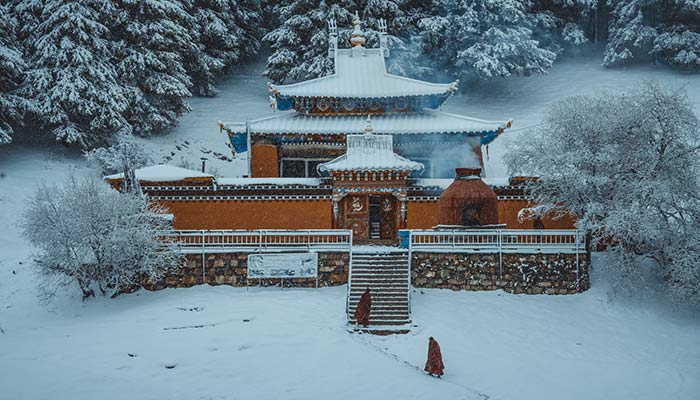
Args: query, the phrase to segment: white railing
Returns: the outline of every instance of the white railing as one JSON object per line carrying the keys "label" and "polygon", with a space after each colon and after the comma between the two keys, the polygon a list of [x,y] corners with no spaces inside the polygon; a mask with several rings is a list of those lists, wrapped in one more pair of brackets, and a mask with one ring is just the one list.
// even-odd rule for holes
{"label": "white railing", "polygon": [[408,236],[408,248],[413,251],[449,251],[453,252],[496,253],[581,253],[585,252],[585,235],[579,230],[518,230],[475,229],[473,230],[410,230]]}
{"label": "white railing", "polygon": [[342,251],[349,251],[352,244],[352,232],[348,230],[175,230],[166,235],[171,239],[182,253],[205,253],[251,251],[287,251],[291,250]]}

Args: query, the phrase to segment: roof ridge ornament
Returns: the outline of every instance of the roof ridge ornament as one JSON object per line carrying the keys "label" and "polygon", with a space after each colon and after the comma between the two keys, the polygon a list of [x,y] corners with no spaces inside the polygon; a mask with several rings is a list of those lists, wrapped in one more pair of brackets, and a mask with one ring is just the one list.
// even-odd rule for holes
{"label": "roof ridge ornament", "polygon": [[338,48],[338,43],[337,24],[335,18],[331,18],[328,20],[329,38],[329,43],[328,54],[329,58],[334,58],[336,52]]}
{"label": "roof ridge ornament", "polygon": [[357,11],[355,11],[353,22],[354,27],[351,36],[350,43],[355,47],[363,47],[366,41],[365,36],[364,38],[364,33],[361,28],[362,22]]}
{"label": "roof ridge ornament", "polygon": [[367,135],[372,135],[374,131],[373,130],[372,124],[371,121],[371,116],[368,114],[366,121],[366,125],[364,129],[364,134]]}
{"label": "roof ridge ornament", "polygon": [[379,46],[385,58],[388,58],[390,54],[389,51],[387,37],[387,21],[383,18],[378,19],[379,39]]}

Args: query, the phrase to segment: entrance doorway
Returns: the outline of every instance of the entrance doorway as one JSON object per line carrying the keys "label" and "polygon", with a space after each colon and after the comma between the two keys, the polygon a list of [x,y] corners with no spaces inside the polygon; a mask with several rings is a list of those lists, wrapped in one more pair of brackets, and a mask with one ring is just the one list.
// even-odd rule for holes
{"label": "entrance doorway", "polygon": [[342,229],[353,229],[354,239],[367,242],[390,244],[397,240],[398,218],[398,212],[397,201],[395,197],[391,195],[350,195],[343,200],[342,205],[343,214],[341,216],[339,227]]}
{"label": "entrance doorway", "polygon": [[382,202],[380,196],[370,196],[369,201],[369,239],[375,240],[382,239],[382,230],[381,207]]}

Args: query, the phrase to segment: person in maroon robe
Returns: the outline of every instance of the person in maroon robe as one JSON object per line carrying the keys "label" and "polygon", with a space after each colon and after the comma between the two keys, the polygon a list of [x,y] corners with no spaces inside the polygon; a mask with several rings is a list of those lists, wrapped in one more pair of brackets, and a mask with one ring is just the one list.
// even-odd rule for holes
{"label": "person in maroon robe", "polygon": [[355,315],[356,323],[365,327],[369,325],[370,312],[371,306],[371,299],[370,290],[371,289],[367,288],[361,297],[358,303],[355,311]]}
{"label": "person in maroon robe", "polygon": [[431,336],[429,339],[428,354],[428,358],[424,370],[431,375],[435,375],[439,377],[443,376],[444,370],[444,366],[441,354],[440,347],[437,341]]}

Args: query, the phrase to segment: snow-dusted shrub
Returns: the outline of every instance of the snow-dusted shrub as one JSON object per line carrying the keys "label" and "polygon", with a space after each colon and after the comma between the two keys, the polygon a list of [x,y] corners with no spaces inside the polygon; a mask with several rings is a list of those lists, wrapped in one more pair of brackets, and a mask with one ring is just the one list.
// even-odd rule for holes
{"label": "snow-dusted shrub", "polygon": [[654,260],[670,292],[689,301],[696,300],[700,282],[695,265],[700,258],[700,247],[695,238],[700,231],[700,122],[682,91],[668,91],[653,83],[644,83],[628,93],[570,97],[554,105],[539,128],[510,148],[506,159],[511,173],[524,173],[539,176],[540,180],[531,185],[532,196],[537,206],[527,210],[526,216],[561,215],[572,213],[579,217],[578,226],[588,232],[593,242],[611,244],[623,253],[619,267],[631,274],[637,273],[634,267],[639,255]]}
{"label": "snow-dusted shrub", "polygon": [[138,183],[135,176],[135,170],[153,163],[151,157],[136,140],[131,134],[119,134],[114,144],[110,147],[98,148],[85,153],[86,158],[100,169],[103,174],[108,174],[123,173],[124,177],[122,191],[129,192],[138,187]]}
{"label": "snow-dusted shrub", "polygon": [[49,298],[60,288],[77,284],[85,298],[95,294],[96,289],[103,294],[114,294],[138,284],[142,278],[159,279],[167,269],[178,264],[180,257],[171,243],[163,238],[163,232],[169,229],[169,221],[163,216],[164,210],[149,204],[143,195],[118,192],[96,177],[79,178],[71,175],[62,187],[54,186],[40,186],[28,201],[28,206],[23,216],[22,229],[25,236],[37,250],[35,264],[42,287]]}

